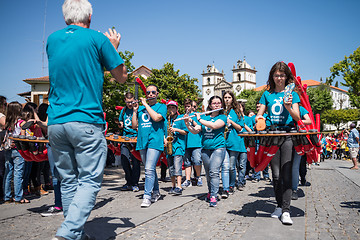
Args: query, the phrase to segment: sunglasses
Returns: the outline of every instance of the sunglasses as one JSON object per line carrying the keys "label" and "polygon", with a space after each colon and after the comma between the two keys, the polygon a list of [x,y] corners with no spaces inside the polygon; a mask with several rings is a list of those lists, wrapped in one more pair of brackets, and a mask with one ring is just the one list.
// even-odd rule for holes
{"label": "sunglasses", "polygon": [[157,93],[157,91],[147,91],[146,94],[149,95],[150,95],[150,93],[154,95],[158,94]]}

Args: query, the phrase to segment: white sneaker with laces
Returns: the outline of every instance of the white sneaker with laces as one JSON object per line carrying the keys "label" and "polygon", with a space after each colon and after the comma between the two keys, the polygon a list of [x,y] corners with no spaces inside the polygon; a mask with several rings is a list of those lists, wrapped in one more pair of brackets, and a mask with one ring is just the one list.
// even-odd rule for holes
{"label": "white sneaker with laces", "polygon": [[272,218],[279,218],[282,214],[282,208],[278,207],[276,207],[274,211],[271,215]]}
{"label": "white sneaker with laces", "polygon": [[281,216],[281,222],[285,225],[292,225],[293,223],[293,222],[290,217],[290,213],[288,212],[284,212]]}
{"label": "white sneaker with laces", "polygon": [[142,208],[146,208],[150,206],[151,204],[151,203],[150,199],[144,198],[142,203],[141,206]]}

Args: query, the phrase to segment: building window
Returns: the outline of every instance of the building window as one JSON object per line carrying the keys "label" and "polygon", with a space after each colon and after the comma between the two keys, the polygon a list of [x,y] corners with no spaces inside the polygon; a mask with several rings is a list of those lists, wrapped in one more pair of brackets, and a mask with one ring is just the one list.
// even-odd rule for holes
{"label": "building window", "polygon": [[241,74],[239,72],[238,77],[238,81],[241,81]]}
{"label": "building window", "polygon": [[207,78],[208,85],[210,85],[210,78]]}

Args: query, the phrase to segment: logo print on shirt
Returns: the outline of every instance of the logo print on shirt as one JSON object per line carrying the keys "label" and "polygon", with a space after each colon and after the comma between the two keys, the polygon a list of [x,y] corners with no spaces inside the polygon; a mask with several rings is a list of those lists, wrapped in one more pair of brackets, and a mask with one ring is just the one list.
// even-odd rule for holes
{"label": "logo print on shirt", "polygon": [[271,108],[271,112],[275,115],[280,115],[283,111],[283,106],[281,102],[283,101],[283,99],[281,96],[279,99],[275,99],[275,103],[276,102]]}
{"label": "logo print on shirt", "polygon": [[74,33],[74,32],[70,30],[66,32],[66,34],[73,33]]}
{"label": "logo print on shirt", "polygon": [[142,113],[142,119],[144,123],[145,121],[145,123],[150,121],[150,117],[148,113],[146,111],[143,115]]}
{"label": "logo print on shirt", "polygon": [[125,127],[127,127],[131,125],[131,121],[130,117],[129,117],[125,119]]}

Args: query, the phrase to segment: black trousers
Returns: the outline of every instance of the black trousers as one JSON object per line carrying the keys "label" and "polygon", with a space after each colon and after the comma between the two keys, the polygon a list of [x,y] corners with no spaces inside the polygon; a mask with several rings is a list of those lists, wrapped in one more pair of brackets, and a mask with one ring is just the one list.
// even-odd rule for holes
{"label": "black trousers", "polygon": [[277,206],[282,208],[282,212],[290,212],[290,207],[292,192],[292,170],[293,148],[293,143],[290,137],[286,137],[286,138],[275,155],[271,161],[272,176],[273,180],[273,184]]}

